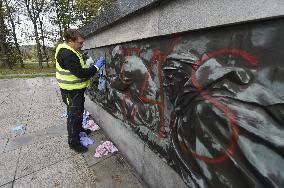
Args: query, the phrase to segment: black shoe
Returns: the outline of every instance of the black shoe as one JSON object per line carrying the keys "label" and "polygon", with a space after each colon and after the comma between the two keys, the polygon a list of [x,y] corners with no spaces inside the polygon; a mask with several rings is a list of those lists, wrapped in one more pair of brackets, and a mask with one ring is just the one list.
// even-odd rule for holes
{"label": "black shoe", "polygon": [[92,133],[92,131],[88,129],[87,129],[82,132],[84,132],[88,135]]}
{"label": "black shoe", "polygon": [[88,148],[81,145],[74,146],[70,145],[69,146],[69,147],[78,153],[84,153],[88,151]]}

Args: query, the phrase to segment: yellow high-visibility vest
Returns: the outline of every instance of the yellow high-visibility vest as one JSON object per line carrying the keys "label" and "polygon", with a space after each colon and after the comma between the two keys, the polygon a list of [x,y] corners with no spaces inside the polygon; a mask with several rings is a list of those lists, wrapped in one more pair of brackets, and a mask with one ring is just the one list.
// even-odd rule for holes
{"label": "yellow high-visibility vest", "polygon": [[60,43],[56,49],[55,55],[56,65],[56,77],[59,87],[66,90],[82,89],[88,87],[90,84],[90,80],[86,78],[79,78],[74,75],[68,70],[62,68],[59,64],[57,60],[57,56],[60,49],[65,48],[75,53],[79,59],[82,68],[87,68],[86,64],[84,62],[82,55],[78,52],[65,43],[62,43],[61,45]]}

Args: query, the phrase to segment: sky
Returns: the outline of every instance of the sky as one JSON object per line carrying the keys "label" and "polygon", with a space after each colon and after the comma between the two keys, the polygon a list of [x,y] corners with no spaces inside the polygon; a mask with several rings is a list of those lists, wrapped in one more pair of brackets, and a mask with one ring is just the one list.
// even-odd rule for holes
{"label": "sky", "polygon": [[[26,16],[22,14],[20,14],[18,18],[19,22],[20,23],[16,25],[16,33],[18,41],[20,45],[34,45],[36,44],[33,33],[34,31],[33,25],[29,18]],[[44,27],[48,32],[55,33],[58,29],[58,27],[52,24],[49,19],[49,15],[44,15],[43,18]],[[52,41],[47,39],[46,42],[45,40],[47,46],[53,46],[54,44]],[[55,36],[53,35],[53,37],[57,37]]]}
{"label": "sky", "polygon": [[[20,0],[11,0],[9,1],[10,5],[14,4],[13,7],[17,7],[18,11],[16,14],[17,19],[14,20],[16,24],[16,33],[18,41],[20,45],[20,46],[25,45],[34,45],[36,44],[34,34],[34,28],[32,22],[29,17],[22,13],[20,12],[24,12],[26,8],[25,7]],[[50,46],[50,47],[54,46],[57,41],[59,38],[58,34],[59,28],[55,25],[51,23],[51,21],[56,15],[56,13],[52,10],[54,9],[49,9],[48,13],[44,14],[40,14],[43,20],[43,26],[45,31],[47,31],[48,35],[49,36],[45,36],[45,45]]]}

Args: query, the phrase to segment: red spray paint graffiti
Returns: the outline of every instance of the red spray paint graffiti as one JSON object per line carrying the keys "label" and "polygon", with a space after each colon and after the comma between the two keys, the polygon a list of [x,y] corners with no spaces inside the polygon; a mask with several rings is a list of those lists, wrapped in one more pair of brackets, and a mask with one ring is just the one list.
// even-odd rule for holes
{"label": "red spray paint graffiti", "polygon": [[[232,111],[220,102],[214,98],[209,95],[200,85],[196,78],[196,69],[206,61],[212,58],[223,55],[229,55],[238,56],[244,59],[249,64],[254,66],[258,63],[256,59],[251,55],[245,51],[238,49],[224,48],[206,54],[202,59],[195,62],[195,68],[192,72],[192,77],[193,83],[203,97],[210,102],[219,109],[225,113],[229,120],[232,132],[230,144],[224,153],[218,157],[210,158],[203,156],[191,151],[184,145],[180,145],[183,152],[190,154],[194,156],[200,160],[202,160],[208,163],[218,163],[228,159],[229,155],[232,155],[235,151],[238,138],[239,131],[236,118]],[[164,53],[161,53],[160,49],[158,48],[155,49],[153,55],[147,68],[148,72],[144,76],[144,81],[142,86],[140,90],[139,98],[142,102],[159,106],[159,114],[160,118],[159,131],[157,136],[160,138],[164,138],[166,136],[165,129],[165,123],[164,110],[165,106],[163,85],[163,81],[162,68],[168,55],[172,52],[173,48],[181,41],[181,38],[176,38]],[[160,89],[160,96],[161,100],[154,100],[146,98],[144,94],[145,89],[148,85],[149,77],[152,72],[153,66],[158,63],[158,74]],[[140,48],[125,48],[124,51],[127,55],[137,54],[139,56],[141,51]],[[131,112],[132,119],[134,122],[134,117],[138,111],[137,105]],[[126,105],[124,105],[124,115],[126,115]],[[126,103],[126,98],[124,97],[122,102]],[[126,97],[131,97],[130,92]]]}
{"label": "red spray paint graffiti", "polygon": [[124,54],[127,54],[125,55],[130,56],[134,53],[138,56],[140,56],[141,50],[140,48],[123,48]]}
{"label": "red spray paint graffiti", "polygon": [[[158,48],[155,49],[152,57],[150,60],[150,62],[147,67],[148,71],[144,76],[144,81],[141,88],[140,89],[139,98],[142,102],[155,105],[158,105],[159,109],[159,116],[160,120],[159,127],[159,131],[157,135],[160,139],[166,137],[165,126],[165,98],[164,100],[163,77],[162,68],[168,55],[169,55],[177,44],[181,41],[181,37],[178,37],[171,42],[169,46],[164,53],[161,53],[160,49]],[[155,100],[147,98],[144,93],[148,85],[150,74],[152,73],[153,65],[158,63],[158,74],[160,90],[159,95],[160,93],[160,100]],[[135,53],[135,54],[139,56],[142,49],[138,48],[124,48],[123,50],[127,55],[131,55]],[[132,110],[131,115],[133,121],[135,116],[138,111],[137,107]],[[123,98],[124,108],[126,108],[126,99],[125,97]],[[126,109],[124,109],[124,112],[126,112]]]}
{"label": "red spray paint graffiti", "polygon": [[[193,84],[198,90],[201,96],[211,103],[220,110],[224,112],[226,115],[230,123],[231,130],[231,134],[230,141],[229,145],[224,152],[224,153],[219,156],[211,158],[204,156],[198,154],[190,150],[186,145],[182,144],[180,144],[180,146],[183,152],[192,155],[198,159],[206,162],[210,164],[214,164],[222,162],[228,159],[231,154],[232,156],[235,152],[237,147],[237,143],[239,135],[239,130],[237,121],[235,116],[233,112],[227,107],[219,101],[208,94],[199,83],[196,77],[196,72],[197,68],[203,64],[206,61],[212,58],[223,55],[229,55],[237,56],[242,58],[250,65],[254,66],[258,64],[257,59],[245,51],[241,50],[242,49],[230,48],[226,48],[224,49],[219,49],[215,51],[206,54],[202,59],[195,62],[195,67],[192,71],[192,80]],[[175,129],[175,133],[176,135],[176,131]]]}

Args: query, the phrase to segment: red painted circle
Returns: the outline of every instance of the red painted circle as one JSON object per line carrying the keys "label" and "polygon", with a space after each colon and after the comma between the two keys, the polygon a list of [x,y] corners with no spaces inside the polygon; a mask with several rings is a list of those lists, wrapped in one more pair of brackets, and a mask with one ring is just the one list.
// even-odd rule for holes
{"label": "red painted circle", "polygon": [[[214,164],[222,162],[228,159],[231,154],[232,156],[235,152],[237,147],[237,143],[239,135],[239,130],[237,121],[235,116],[233,112],[227,107],[219,101],[216,99],[210,96],[202,87],[199,83],[196,78],[196,71],[194,68],[192,71],[192,80],[193,84],[198,90],[203,97],[219,109],[225,113],[229,120],[232,133],[230,138],[230,142],[228,146],[224,152],[220,155],[212,158],[206,156],[200,155],[190,150],[186,145],[182,144],[180,144],[180,146],[183,152],[191,155],[198,159],[211,164]],[[208,55],[204,58],[195,62],[196,68],[203,64],[203,63],[211,58],[212,58],[223,55],[227,55],[229,54],[234,56],[238,56],[242,58],[249,64],[254,66],[258,63],[255,57],[254,57],[245,51],[240,49],[232,48],[224,48],[205,54]],[[177,134],[176,129],[175,131],[176,135]],[[177,128],[175,127],[173,128],[175,129]]]}

